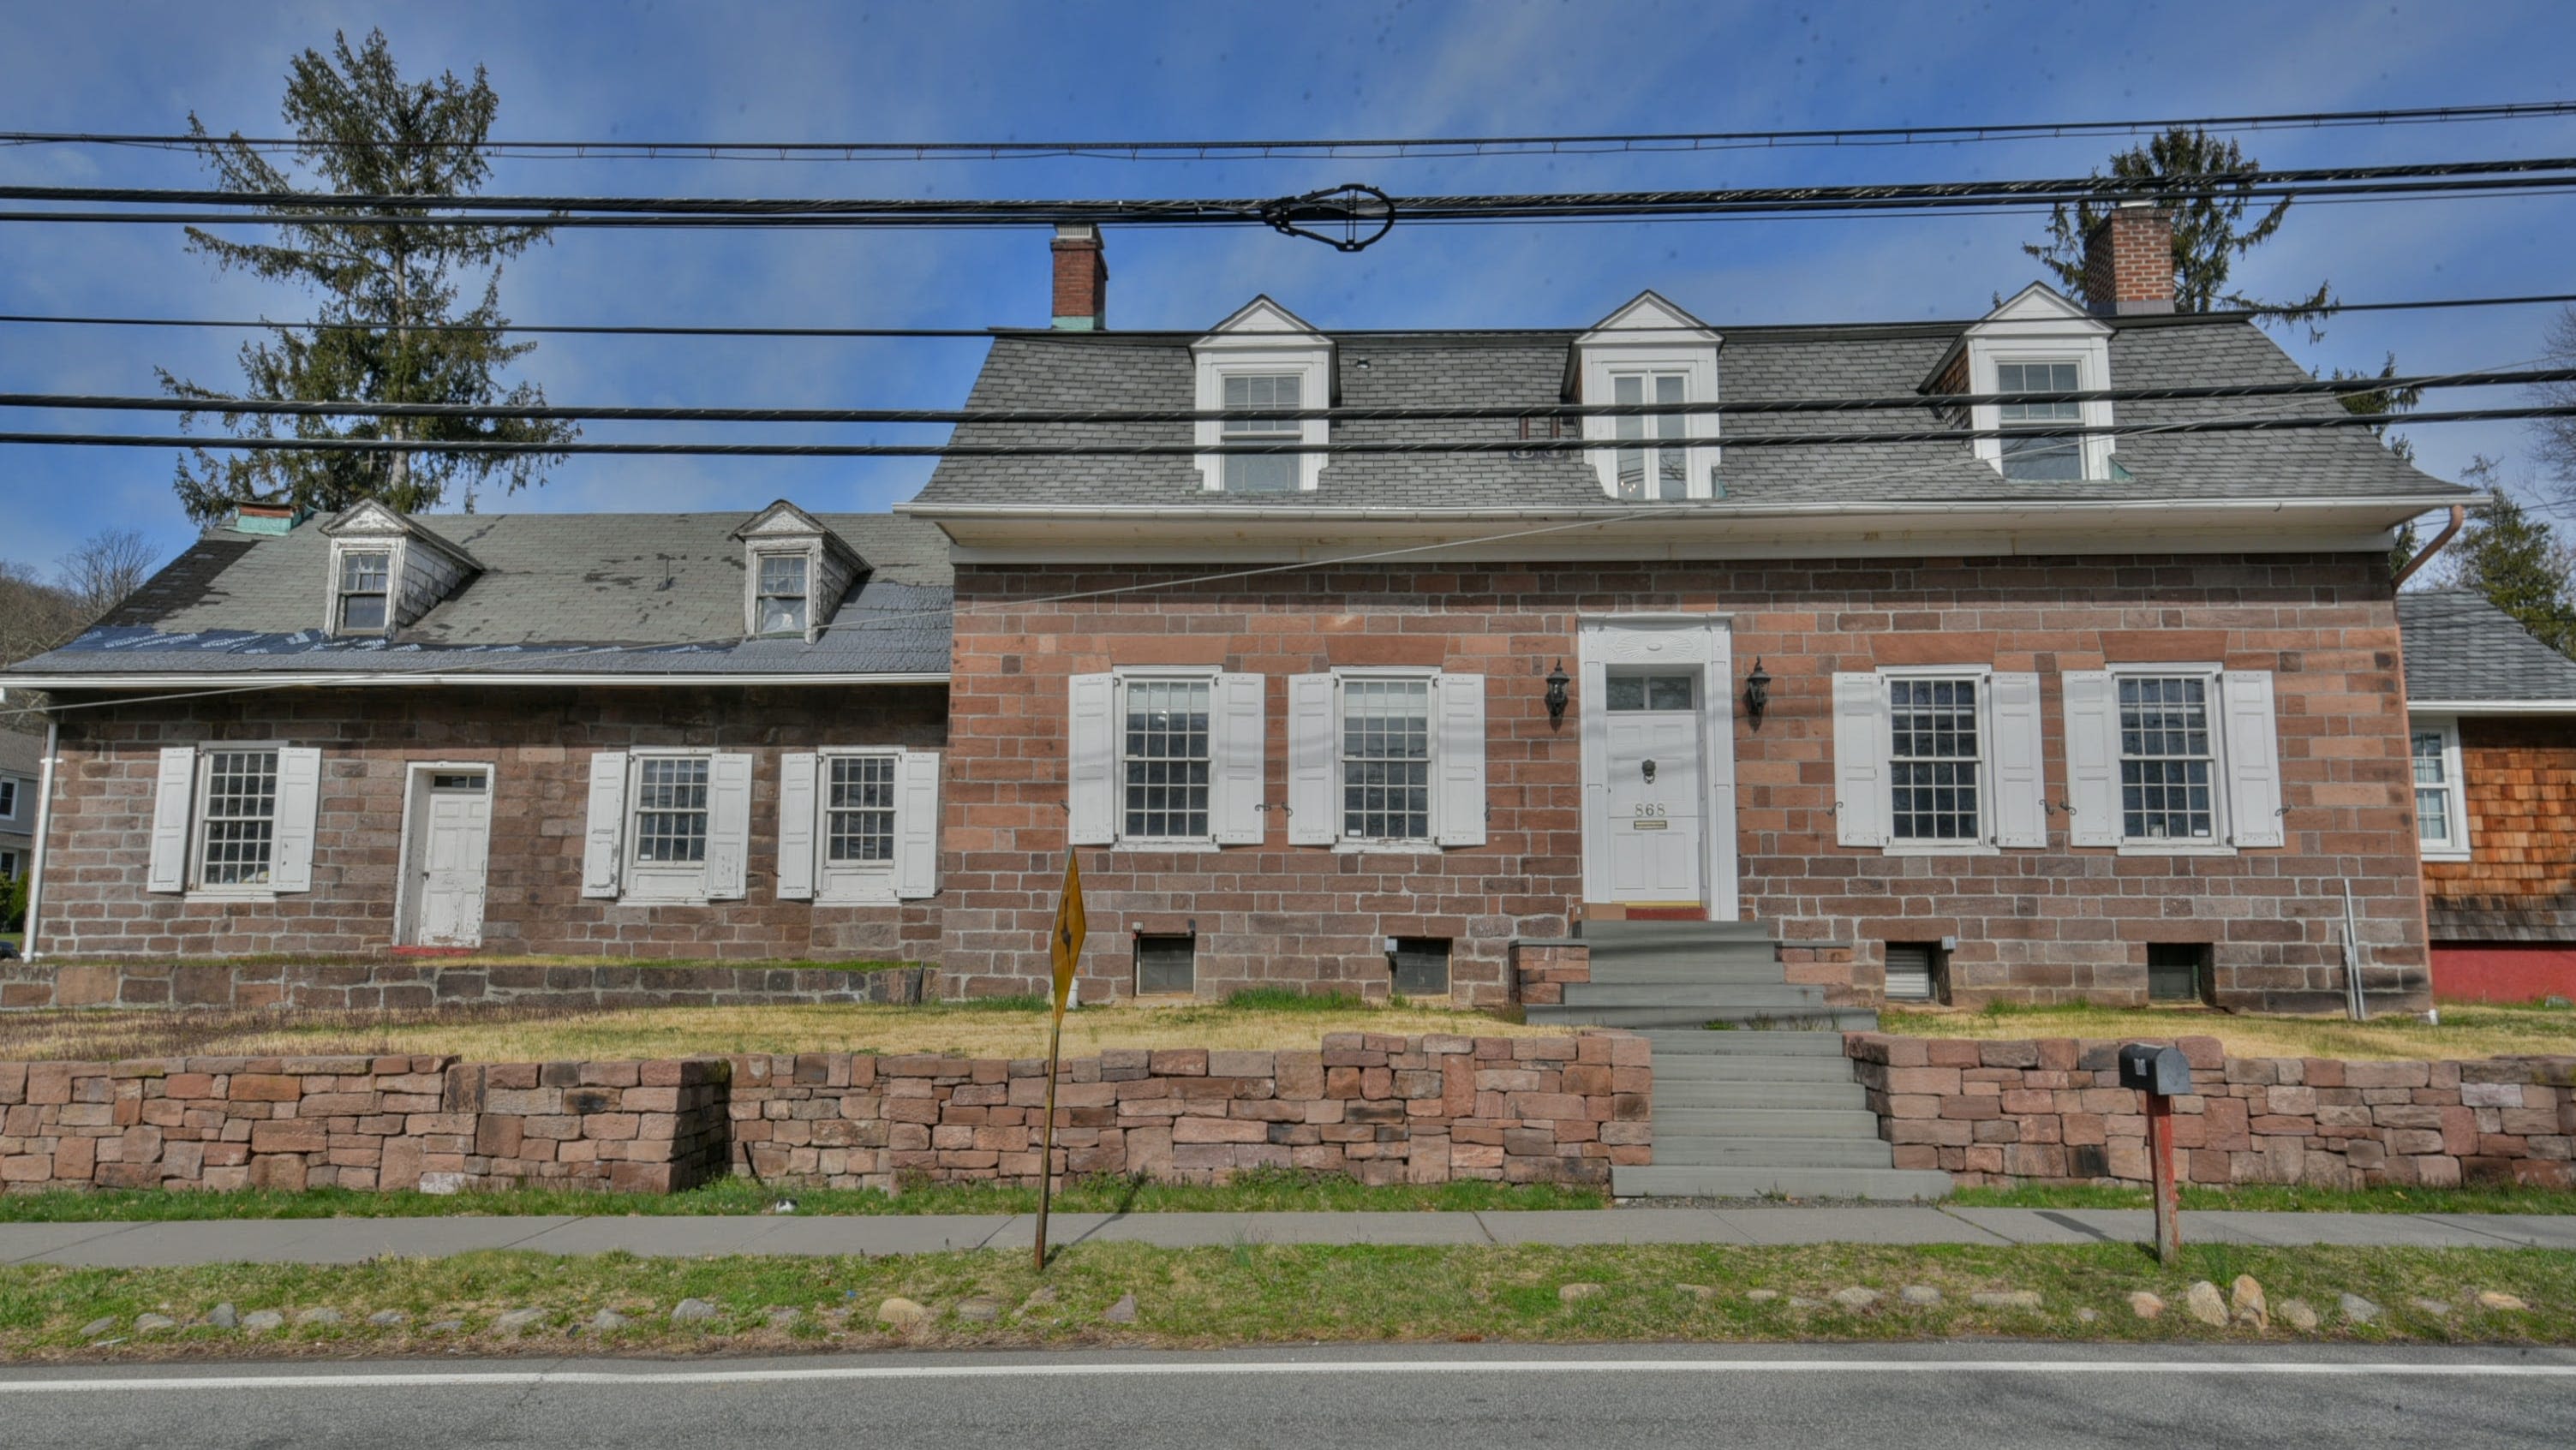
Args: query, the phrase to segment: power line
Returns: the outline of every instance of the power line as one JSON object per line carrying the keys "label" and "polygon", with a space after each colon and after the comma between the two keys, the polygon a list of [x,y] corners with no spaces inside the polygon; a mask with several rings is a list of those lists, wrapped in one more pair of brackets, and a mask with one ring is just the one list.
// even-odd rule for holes
{"label": "power line", "polygon": [[[911,458],[916,457],[1178,457],[1287,454],[1332,456],[1545,453],[1572,453],[1619,446],[1615,439],[1471,439],[1248,443],[1079,443],[809,444],[580,441],[532,444],[501,440],[451,440],[0,432],[0,444],[348,453],[417,453],[558,456],[588,455]],[[1991,429],[1953,428],[1825,433],[1763,433],[1634,440],[1635,446],[1717,448],[1878,445],[2028,437],[2118,437],[2150,433],[2280,432],[2576,417],[2576,403],[2520,407],[2367,414],[2276,415],[2167,424],[2113,424],[2099,427]]]}
{"label": "power line", "polygon": [[349,417],[829,424],[1176,424],[1253,418],[1282,421],[1363,422],[1719,416],[1953,409],[2010,404],[2170,401],[2313,396],[2342,397],[2427,388],[2516,386],[2576,382],[2576,366],[2552,368],[2143,387],[1668,403],[1338,406],[1318,408],[1013,409],[910,409],[385,403],[354,400],[207,399],[160,396],[0,393],[0,408],[303,417]]}
{"label": "power line", "polygon": [[[788,338],[833,339],[989,339],[1014,336],[1065,336],[1049,328],[815,327],[739,325],[705,326],[631,324],[560,325],[542,324],[405,323],[406,330],[423,333]],[[364,321],[162,318],[76,315],[0,314],[0,324],[249,330],[311,330],[325,328],[392,328],[392,323]],[[1655,328],[1515,327],[1422,327],[1402,328],[1324,328],[1330,337],[1417,336],[1516,336],[1551,337],[1598,332],[1667,330]],[[2576,292],[2493,297],[2333,303],[2324,313],[2576,304]],[[1749,324],[1758,330],[1779,327],[1934,327],[1971,325],[1977,318],[1884,323]],[[1120,337],[1199,336],[1201,331],[1120,330]],[[2211,315],[2261,316],[2260,312]]]}
{"label": "power line", "polygon": [[[1141,160],[1435,159],[1451,157],[1987,143],[2155,133],[2177,128],[2224,132],[2524,121],[2576,114],[2576,101],[2549,101],[2462,106],[2251,114],[2145,119],[1737,131],[1316,139],[908,141],[522,140],[489,141],[480,149],[495,157],[587,159],[803,159],[900,162],[1066,158]],[[326,148],[388,150],[429,147],[442,143],[149,133],[0,131],[0,145],[97,145],[186,150],[213,144],[271,152],[302,152]]]}
{"label": "power line", "polygon": [[[11,211],[0,220],[345,226],[550,227],[870,227],[1070,224],[1340,226],[1379,202],[1353,198],[1356,186],[1286,198],[720,198],[542,195],[446,196],[257,192],[167,188],[0,186],[0,201],[215,206],[258,213]],[[1384,215],[1410,223],[1592,220],[1899,211],[1937,213],[2217,195],[2231,199],[2405,197],[2563,190],[2576,185],[2576,158],[2558,157],[2245,171],[2221,177],[2110,179],[2096,177],[1577,193],[1464,194],[1390,198]]]}

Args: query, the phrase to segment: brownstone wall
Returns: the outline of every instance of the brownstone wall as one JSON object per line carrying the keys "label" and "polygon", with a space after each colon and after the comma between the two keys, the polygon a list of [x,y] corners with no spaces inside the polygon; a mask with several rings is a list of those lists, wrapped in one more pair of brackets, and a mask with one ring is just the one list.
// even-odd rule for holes
{"label": "brownstone wall", "polygon": [[2470,826],[2471,859],[2464,862],[2426,861],[2423,866],[2434,939],[2449,942],[2509,941],[2576,942],[2576,726],[2564,718],[2463,717],[2459,722],[2465,803]]}
{"label": "brownstone wall", "polygon": [[[1530,565],[1354,565],[1052,603],[1014,602],[1188,577],[1195,569],[961,566],[952,694],[954,715],[940,964],[969,991],[1028,990],[1047,927],[1065,842],[1067,677],[1118,665],[1209,664],[1270,675],[1270,801],[1284,799],[1285,676],[1346,664],[1430,665],[1488,675],[1488,845],[1430,855],[1356,855],[1289,845],[1274,813],[1267,845],[1195,854],[1100,849],[1085,858],[1094,946],[1086,958],[1086,995],[1132,990],[1127,931],[1198,931],[1201,991],[1273,981],[1384,990],[1383,936],[1451,937],[1458,995],[1484,1001],[1504,994],[1509,940],[1565,935],[1580,897],[1580,692],[1562,727],[1547,721],[1541,681],[1558,660],[1575,660],[1577,620],[1588,613],[1683,611],[1731,615],[1739,674],[1759,655],[1775,679],[1765,720],[1735,725],[1743,906],[1801,940],[1857,945],[1800,953],[1797,968],[1846,999],[1871,1000],[1882,987],[1881,944],[1958,937],[1948,976],[1956,998],[2142,1000],[2149,943],[2211,943],[2222,1001],[2296,1009],[2340,1002],[2339,883],[2352,884],[2374,968],[2370,987],[2393,1002],[2424,995],[2426,968],[2395,625],[2384,560],[2367,554]],[[2051,847],[1981,856],[1891,856],[1834,842],[1829,674],[1899,663],[1981,663],[2042,676],[2050,798],[2065,794],[2058,672],[2161,659],[2275,672],[2287,848],[2230,855],[2152,856],[2065,847],[2063,815],[2051,813]]]}
{"label": "brownstone wall", "polygon": [[[266,692],[65,712],[38,947],[51,956],[310,954],[376,951],[391,945],[408,762],[483,761],[495,766],[484,949],[498,953],[778,959],[853,957],[924,960],[936,939],[934,902],[882,907],[830,907],[775,898],[777,756],[822,745],[886,744],[935,749],[945,744],[945,694],[940,688],[373,688]],[[254,902],[194,901],[144,891],[158,749],[223,739],[283,741],[324,751],[311,891]],[[628,905],[580,896],[590,754],[639,746],[698,746],[751,752],[755,757],[747,899],[703,907]]]}
{"label": "brownstone wall", "polygon": [[[2216,1037],[2184,1037],[2175,1042],[2192,1064],[2194,1094],[2173,1098],[2178,1177],[2196,1183],[2306,1183],[2332,1188],[2384,1184],[2454,1186],[2466,1180],[2576,1186],[2576,1057],[2503,1059],[2463,1062],[2370,1062],[2228,1058]],[[1900,1168],[1942,1168],[1961,1182],[2147,1180],[2150,1174],[2143,1103],[2137,1090],[2118,1086],[2117,1041],[1973,1041],[1851,1033],[1844,1040]]]}

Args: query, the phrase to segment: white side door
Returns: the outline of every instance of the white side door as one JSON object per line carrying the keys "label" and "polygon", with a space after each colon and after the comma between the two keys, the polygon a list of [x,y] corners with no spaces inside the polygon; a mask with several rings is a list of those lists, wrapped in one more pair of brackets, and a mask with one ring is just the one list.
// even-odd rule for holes
{"label": "white side door", "polygon": [[1606,680],[1605,775],[1601,817],[1591,823],[1604,843],[1610,901],[1638,905],[1687,906],[1704,904],[1704,799],[1698,671],[1646,674],[1611,672]]}
{"label": "white side door", "polygon": [[466,947],[480,945],[485,900],[490,816],[490,774],[482,771],[439,771],[431,773],[425,797],[426,823],[418,860],[418,910],[414,944],[425,946]]}

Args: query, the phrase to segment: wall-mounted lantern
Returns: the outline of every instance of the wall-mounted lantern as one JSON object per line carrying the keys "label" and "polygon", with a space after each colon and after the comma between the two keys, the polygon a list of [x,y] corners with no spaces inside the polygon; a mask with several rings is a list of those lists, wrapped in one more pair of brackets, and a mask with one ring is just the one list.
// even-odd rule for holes
{"label": "wall-mounted lantern", "polygon": [[1755,664],[1746,682],[1743,698],[1750,721],[1758,725],[1767,706],[1770,686],[1772,679],[1763,668],[1761,658],[1757,657]]}
{"label": "wall-mounted lantern", "polygon": [[1545,703],[1553,726],[1561,723],[1569,703],[1568,688],[1570,681],[1563,669],[1561,658],[1546,679]]}

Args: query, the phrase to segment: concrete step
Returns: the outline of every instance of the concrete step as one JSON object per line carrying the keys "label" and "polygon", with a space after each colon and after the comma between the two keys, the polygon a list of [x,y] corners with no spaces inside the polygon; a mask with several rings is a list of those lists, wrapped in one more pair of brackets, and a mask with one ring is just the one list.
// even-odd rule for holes
{"label": "concrete step", "polygon": [[1848,1059],[1820,1056],[1690,1055],[1666,1053],[1658,1048],[1652,1064],[1658,1097],[1667,1085],[1752,1084],[1756,1083],[1857,1085]]}
{"label": "concrete step", "polygon": [[1879,1118],[1867,1109],[1793,1108],[1668,1108],[1659,1100],[1653,1104],[1651,1121],[1654,1140],[1660,1143],[1668,1134],[1677,1137],[1776,1138],[1840,1137],[1878,1140]]}
{"label": "concrete step", "polygon": [[1655,1167],[1697,1166],[1799,1168],[1892,1168],[1891,1146],[1881,1141],[1849,1138],[1735,1138],[1683,1137],[1657,1140],[1653,1146]]}
{"label": "concrete step", "polygon": [[1669,1196],[1747,1198],[1784,1196],[1881,1200],[1937,1199],[1949,1195],[1952,1187],[1948,1175],[1937,1171],[1868,1168],[1724,1167],[1655,1164],[1612,1168],[1612,1195],[1619,1197]]}
{"label": "concrete step", "polygon": [[1589,983],[1596,985],[1695,985],[1708,983],[1739,985],[1786,985],[1785,969],[1776,962],[1734,962],[1699,959],[1674,961],[1596,960],[1590,964]]}
{"label": "concrete step", "polygon": [[1566,1006],[1677,1006],[1771,1010],[1789,1012],[1823,1007],[1824,989],[1813,985],[1707,983],[1630,985],[1595,982],[1567,984],[1563,992]]}
{"label": "concrete step", "polygon": [[1639,1029],[1698,1029],[1715,1020],[1734,1021],[1751,1030],[1744,1035],[1772,1032],[1794,1035],[1798,1031],[1834,1032],[1875,1030],[1878,1020],[1875,1010],[1843,1008],[1721,1008],[1681,1005],[1615,1007],[1598,1005],[1580,1005],[1526,1006],[1524,1019],[1531,1024],[1554,1026],[1590,1025]]}
{"label": "concrete step", "polygon": [[1659,1074],[1654,1080],[1653,1110],[1659,1118],[1669,1111],[1763,1109],[1865,1109],[1865,1090],[1855,1081],[1714,1080],[1678,1078]]}
{"label": "concrete step", "polygon": [[1586,942],[1602,942],[1648,940],[1756,941],[1767,943],[1777,940],[1777,922],[1662,921],[1658,920],[1622,921],[1583,919],[1574,923],[1574,934]]}
{"label": "concrete step", "polygon": [[1680,1031],[1659,1030],[1643,1033],[1653,1048],[1659,1070],[1668,1056],[1678,1060],[1696,1056],[1813,1057],[1848,1061],[1839,1031],[1712,1031],[1705,1028]]}
{"label": "concrete step", "polygon": [[1589,959],[1597,963],[1608,961],[1649,961],[1703,959],[1769,964],[1778,962],[1777,944],[1766,940],[1659,938],[1637,938],[1610,940],[1584,940]]}

